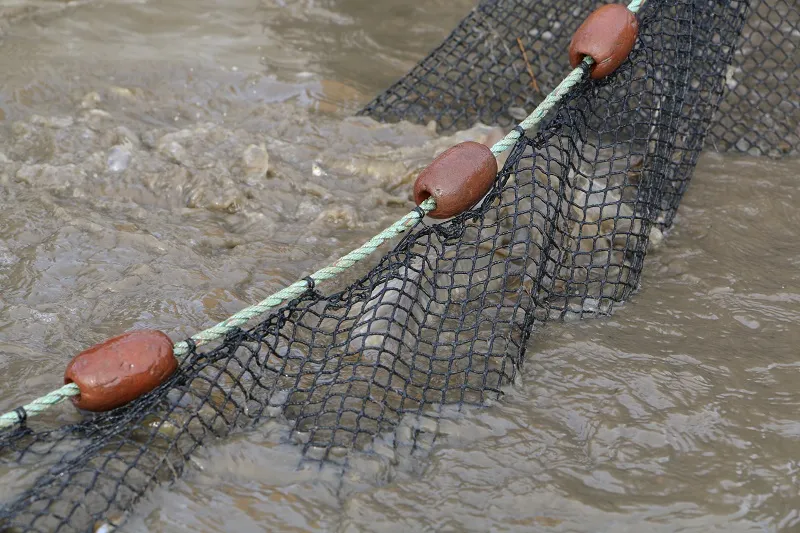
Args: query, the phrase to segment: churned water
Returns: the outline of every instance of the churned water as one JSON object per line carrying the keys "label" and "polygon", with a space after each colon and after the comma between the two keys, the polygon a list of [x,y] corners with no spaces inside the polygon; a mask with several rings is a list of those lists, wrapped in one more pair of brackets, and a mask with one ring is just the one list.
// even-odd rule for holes
{"label": "churned water", "polygon": [[[87,346],[133,327],[154,327],[181,340],[340,256],[408,211],[413,174],[441,150],[465,138],[488,142],[503,132],[485,126],[444,139],[429,128],[405,124],[389,126],[347,116],[410,68],[473,6],[471,0],[422,2],[346,0],[121,1],[70,2],[38,0],[0,3],[0,367],[0,408],[4,411],[59,385],[68,359]],[[425,459],[405,461],[389,471],[357,460],[346,474],[295,469],[298,449],[275,444],[272,424],[201,449],[177,485],[149,493],[128,528],[132,531],[572,531],[735,532],[790,531],[800,528],[800,327],[800,163],[705,153],[666,243],[648,258],[640,291],[610,318],[547,326],[531,340],[521,381],[497,404],[450,418]],[[46,415],[56,424],[78,419],[72,407],[63,406]]]}

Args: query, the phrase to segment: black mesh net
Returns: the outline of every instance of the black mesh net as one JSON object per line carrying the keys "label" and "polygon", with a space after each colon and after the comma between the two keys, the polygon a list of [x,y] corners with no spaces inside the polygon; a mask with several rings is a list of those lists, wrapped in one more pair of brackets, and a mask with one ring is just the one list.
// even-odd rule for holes
{"label": "black mesh net", "polygon": [[[349,456],[374,451],[375,441],[420,448],[435,437],[437,414],[443,406],[481,405],[499,397],[518,372],[529,336],[548,320],[604,315],[637,288],[647,248],[657,245],[670,225],[703,145],[776,156],[797,151],[800,14],[795,4],[780,0],[753,5],[747,2],[708,0],[649,0],[640,12],[640,37],[629,61],[607,80],[581,82],[536,131],[523,137],[511,151],[492,190],[478,207],[442,224],[419,223],[370,270],[354,273],[347,282],[311,289],[250,329],[236,330],[215,346],[190,350],[178,372],[159,388],[128,406],[56,429],[42,419],[32,419],[0,434],[0,468],[30,482],[26,492],[8,495],[0,513],[0,525],[11,531],[87,531],[104,522],[120,523],[147,489],[180,476],[196,447],[272,417],[286,426],[285,438],[302,448],[304,461],[346,465]],[[565,50],[574,30],[597,3],[586,1],[492,0],[482,2],[434,52],[362,112],[381,120],[436,121],[441,131],[468,127],[479,121],[510,126],[523,108],[529,112],[544,95],[532,88],[530,71],[542,91],[550,91],[568,70]]]}
{"label": "black mesh net", "polygon": [[[573,33],[598,3],[581,0],[567,4],[555,1],[536,3],[525,0],[483,1],[438,48],[395,84],[372,101],[361,113],[389,122],[404,120],[421,123],[436,121],[440,131],[448,132],[469,127],[477,122],[513,126],[539,103],[564,77],[568,64],[568,49]],[[800,90],[800,34],[800,9],[793,0],[752,0],[734,8],[747,10],[747,18],[735,44],[733,60],[723,70],[725,96],[708,130],[707,141],[711,149],[741,151],[754,156],[796,154],[800,145],[800,108],[797,95]],[[721,20],[708,27],[691,24],[696,12],[717,9],[710,2],[675,2],[675,6],[692,7],[693,12],[679,12],[670,20],[649,22],[665,26],[642,31],[640,61],[668,59],[680,50],[688,54],[718,54],[710,48],[727,42]],[[680,25],[680,31],[692,34],[690,40],[680,33],[669,35],[670,25]],[[712,33],[698,35],[693,32],[720,32],[712,39]],[[655,78],[651,81],[658,85],[663,79]],[[700,41],[706,43],[702,49],[697,48]],[[614,105],[626,105],[620,99]],[[648,71],[660,75],[655,68]]]}

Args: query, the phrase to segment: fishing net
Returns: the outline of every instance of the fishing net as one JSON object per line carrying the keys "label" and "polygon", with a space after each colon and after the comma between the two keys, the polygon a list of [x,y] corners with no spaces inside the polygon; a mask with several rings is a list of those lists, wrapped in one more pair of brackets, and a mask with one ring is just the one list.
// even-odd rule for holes
{"label": "fishing net", "polygon": [[[519,371],[530,335],[549,320],[605,315],[637,289],[647,249],[657,246],[670,226],[703,145],[770,155],[796,153],[799,117],[797,48],[800,43],[800,14],[794,3],[699,0],[649,0],[639,13],[641,27],[638,42],[628,61],[610,78],[598,81],[583,79],[535,131],[527,132],[510,152],[491,191],[476,208],[439,225],[422,220],[368,271],[356,271],[329,286],[315,286],[250,328],[231,331],[221,342],[201,348],[192,345],[178,372],[159,388],[127,406],[61,428],[45,418],[31,419],[0,433],[0,470],[29,486],[23,493],[3,494],[0,527],[3,531],[88,531],[102,523],[119,524],[146,490],[180,476],[196,447],[272,418],[285,426],[285,439],[302,449],[304,461],[344,465],[355,454],[390,454],[404,445],[412,451],[429,445],[443,410],[482,405],[500,397]],[[467,127],[477,122],[511,125],[522,110],[530,111],[568,70],[566,52],[573,31],[597,5],[594,1],[487,0],[481,3],[444,42],[405,77],[366,107],[364,114],[386,121],[436,122],[441,132]]]}
{"label": "fishing net", "polygon": [[[574,32],[596,3],[581,1],[566,4],[559,2],[485,1],[466,17],[444,42],[405,76],[366,106],[362,113],[387,122],[406,120],[419,123],[437,122],[440,131],[448,132],[469,127],[477,122],[512,126],[541,100],[542,94],[532,88],[549,91],[564,77],[568,46]],[[755,0],[751,2],[735,2],[731,9],[748,14],[732,59],[723,70],[725,96],[707,132],[708,147],[717,150],[746,152],[753,156],[796,154],[800,145],[798,93],[800,86],[798,47],[800,40],[800,8],[790,0]],[[676,12],[681,21],[665,19],[648,23],[664,26],[647,30],[641,34],[655,40],[638,49],[639,61],[667,59],[679,49],[688,54],[709,55],[711,47],[727,42],[725,37],[692,34],[688,40],[680,33],[669,35],[670,25],[679,24],[682,32],[726,32],[725,23],[716,19],[707,27],[692,24],[695,12],[712,9],[711,2],[675,2],[674,6],[691,7],[692,13]],[[697,71],[697,76],[720,76],[719,71]],[[646,71],[657,76],[662,75],[656,67]],[[662,78],[655,77],[651,82],[658,84]],[[613,104],[625,105],[624,98]],[[633,91],[620,85],[620,91]],[[672,98],[683,99],[677,92]]]}

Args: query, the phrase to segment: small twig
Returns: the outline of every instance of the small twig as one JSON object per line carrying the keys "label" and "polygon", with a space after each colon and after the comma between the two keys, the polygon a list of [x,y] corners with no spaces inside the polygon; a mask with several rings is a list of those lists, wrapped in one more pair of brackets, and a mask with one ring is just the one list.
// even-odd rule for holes
{"label": "small twig", "polygon": [[541,94],[541,91],[539,87],[536,79],[531,65],[528,59],[526,51],[522,42],[521,38],[517,38],[517,42],[520,49],[522,53],[526,66],[528,72],[531,78],[531,86],[537,93]]}

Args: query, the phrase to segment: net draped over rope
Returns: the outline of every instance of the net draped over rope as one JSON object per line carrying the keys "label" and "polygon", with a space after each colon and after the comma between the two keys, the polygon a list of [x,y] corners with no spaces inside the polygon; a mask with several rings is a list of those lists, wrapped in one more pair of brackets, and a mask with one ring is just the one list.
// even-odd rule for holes
{"label": "net draped over rope", "polygon": [[[235,327],[203,348],[189,339],[179,371],[160,387],[126,407],[54,429],[42,417],[0,432],[0,457],[4,469],[24,469],[31,484],[0,507],[0,526],[22,531],[88,531],[99,521],[118,522],[150,487],[181,475],[191,454],[204,443],[275,417],[287,426],[287,438],[301,447],[306,461],[345,463],[351,453],[370,453],[376,436],[391,434],[410,416],[434,416],[438,405],[480,405],[497,398],[518,373],[532,334],[548,320],[607,314],[637,288],[648,248],[669,228],[703,146],[775,156],[797,153],[798,53],[800,18],[796,5],[784,1],[714,2],[695,0],[650,0],[641,8],[639,40],[628,61],[608,80],[590,81],[584,75],[533,131],[519,134],[491,192],[475,209],[439,225],[417,218],[396,245],[354,283],[327,295],[306,286],[252,327]],[[568,39],[596,3],[580,0],[566,4],[533,0],[486,0],[470,13],[446,40],[406,76],[368,105],[362,113],[381,120],[437,121],[441,132],[468,127],[477,122],[511,125],[515,108],[533,109],[543,96],[530,87],[530,71],[545,92],[551,91],[565,74]],[[407,436],[413,447],[426,433],[418,429]],[[518,40],[527,51],[528,66],[519,51]]]}

